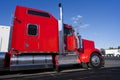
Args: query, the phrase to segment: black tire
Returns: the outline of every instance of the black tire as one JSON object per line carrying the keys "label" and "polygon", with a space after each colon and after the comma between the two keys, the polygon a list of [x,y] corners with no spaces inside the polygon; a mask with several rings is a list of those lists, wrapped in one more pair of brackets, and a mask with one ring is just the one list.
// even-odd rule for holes
{"label": "black tire", "polygon": [[119,53],[118,55],[117,53],[116,57],[120,57]]}
{"label": "black tire", "polygon": [[82,67],[86,69],[88,69],[88,64],[86,63],[82,63]]}
{"label": "black tire", "polygon": [[92,53],[92,55],[91,55],[89,64],[88,64],[90,68],[94,69],[98,69],[102,67],[102,61],[101,56],[97,53]]}

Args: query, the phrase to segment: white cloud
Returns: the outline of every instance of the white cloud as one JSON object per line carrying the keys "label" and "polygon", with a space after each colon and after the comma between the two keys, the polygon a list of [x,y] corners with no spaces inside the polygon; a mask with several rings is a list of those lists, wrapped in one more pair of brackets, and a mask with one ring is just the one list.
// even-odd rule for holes
{"label": "white cloud", "polygon": [[80,15],[77,15],[71,18],[74,24],[74,25],[77,29],[81,28],[84,29],[88,28],[89,24],[86,24],[81,21],[81,19],[84,17]]}
{"label": "white cloud", "polygon": [[77,21],[72,21],[76,24],[77,24]]}
{"label": "white cloud", "polygon": [[79,28],[81,28],[85,29],[89,27],[89,24],[83,24],[79,26],[81,27]]}
{"label": "white cloud", "polygon": [[77,18],[82,18],[82,16],[80,15],[78,15]]}
{"label": "white cloud", "polygon": [[72,17],[72,20],[75,20],[75,17]]}
{"label": "white cloud", "polygon": [[77,21],[83,17],[80,15],[76,15],[78,16],[72,17],[73,22],[74,21]]}

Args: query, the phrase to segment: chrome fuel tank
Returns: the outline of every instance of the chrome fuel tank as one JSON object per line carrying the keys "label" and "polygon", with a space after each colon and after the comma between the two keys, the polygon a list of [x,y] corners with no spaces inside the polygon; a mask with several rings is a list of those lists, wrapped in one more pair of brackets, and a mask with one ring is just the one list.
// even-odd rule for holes
{"label": "chrome fuel tank", "polygon": [[17,70],[21,70],[36,69],[51,68],[53,67],[52,56],[50,55],[20,55],[16,56],[14,55],[11,59],[11,60],[10,70],[14,71]]}

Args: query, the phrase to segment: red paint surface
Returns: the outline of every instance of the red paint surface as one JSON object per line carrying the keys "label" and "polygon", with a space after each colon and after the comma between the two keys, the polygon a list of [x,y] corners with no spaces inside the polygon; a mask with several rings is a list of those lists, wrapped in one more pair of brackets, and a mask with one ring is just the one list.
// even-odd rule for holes
{"label": "red paint surface", "polygon": [[97,49],[95,48],[94,41],[83,39],[82,38],[83,49],[81,50],[79,55],[81,56],[79,58],[81,62],[89,62],[90,61],[90,57],[93,52],[96,52],[102,56],[101,52]]}
{"label": "red paint surface", "polygon": [[[52,15],[48,13],[50,16],[50,18],[42,17],[44,16],[39,16],[31,15],[27,13],[27,10],[34,10],[40,12],[45,12],[43,11],[30,8],[23,7],[19,6],[17,6],[16,9],[14,17],[15,17],[14,20],[13,28],[12,33],[12,39],[11,48],[14,48],[12,49],[17,50],[23,52],[58,52],[59,47],[58,46],[58,22]],[[27,25],[29,24],[34,24],[38,25],[38,35],[36,36],[29,36],[27,33]],[[26,45],[27,43],[27,47]]]}
{"label": "red paint surface", "polygon": [[66,49],[70,51],[74,51],[76,48],[76,41],[75,36],[67,36],[66,39]]}

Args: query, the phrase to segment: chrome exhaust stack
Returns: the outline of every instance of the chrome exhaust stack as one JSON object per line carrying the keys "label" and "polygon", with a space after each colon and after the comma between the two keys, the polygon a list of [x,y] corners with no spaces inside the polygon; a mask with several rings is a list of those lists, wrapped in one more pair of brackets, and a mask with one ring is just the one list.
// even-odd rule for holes
{"label": "chrome exhaust stack", "polygon": [[62,5],[63,4],[59,3],[60,15],[60,19],[63,23],[63,10]]}
{"label": "chrome exhaust stack", "polygon": [[59,51],[60,53],[64,53],[64,33],[63,20],[63,9],[61,3],[59,3],[59,8],[60,12],[59,10],[60,14],[60,17],[58,21],[58,23],[59,35],[58,34],[59,38]]}

